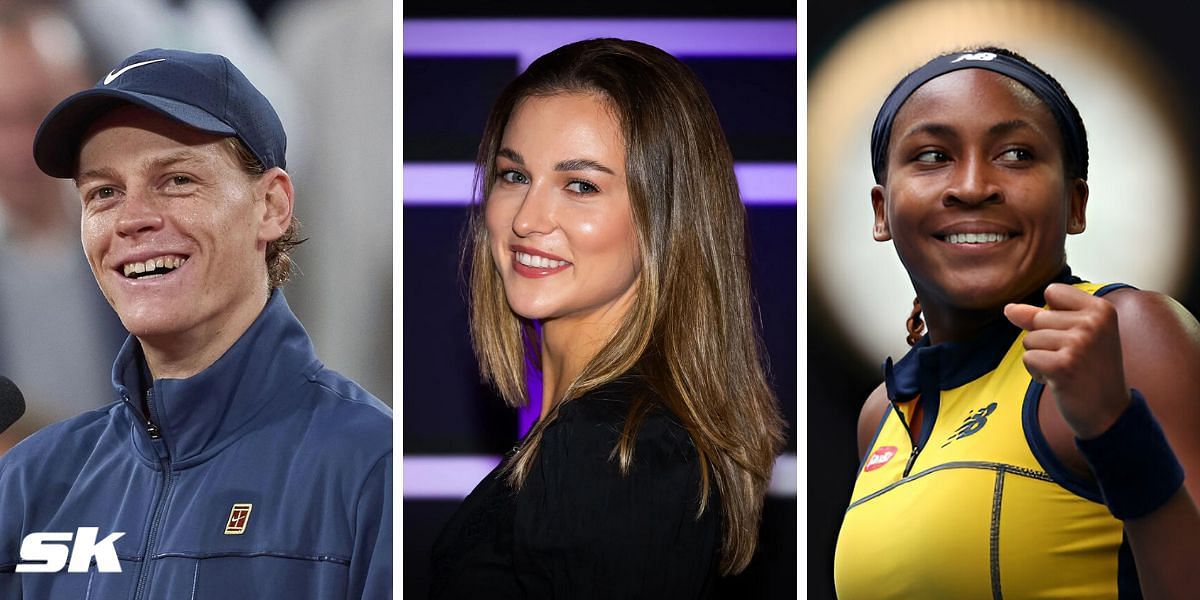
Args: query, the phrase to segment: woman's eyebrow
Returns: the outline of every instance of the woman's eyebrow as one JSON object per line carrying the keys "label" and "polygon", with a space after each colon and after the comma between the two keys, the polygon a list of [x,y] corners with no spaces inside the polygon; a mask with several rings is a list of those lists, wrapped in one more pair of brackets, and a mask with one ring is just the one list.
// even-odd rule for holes
{"label": "woman's eyebrow", "polygon": [[555,164],[554,171],[575,171],[592,170],[604,172],[611,175],[615,175],[614,171],[606,166],[596,161],[588,159],[568,159]]}
{"label": "woman's eyebrow", "polygon": [[956,130],[950,125],[939,123],[931,123],[927,122],[918,124],[907,131],[903,137],[907,137],[921,133],[930,135],[936,137],[952,137],[956,138],[958,135]]}
{"label": "woman's eyebrow", "polygon": [[[958,139],[958,132],[953,126],[941,123],[919,123],[907,131],[902,137],[907,137],[919,134],[924,134],[939,138],[945,138]],[[1034,124],[1022,119],[1012,119],[995,124],[988,128],[987,135],[993,138],[1003,136],[1020,130],[1027,129],[1040,132],[1041,130]]]}
{"label": "woman's eyebrow", "polygon": [[518,164],[525,165],[522,155],[507,147],[502,147],[497,152],[497,156],[506,158]]}
{"label": "woman's eyebrow", "polygon": [[[554,165],[554,171],[576,171],[593,170],[615,175],[613,170],[599,162],[589,159],[577,158],[560,161]],[[497,152],[497,156],[506,158],[520,165],[524,166],[525,162],[521,154],[507,147],[502,147]]]}
{"label": "woman's eyebrow", "polygon": [[1040,132],[1040,129],[1034,125],[1024,120],[1018,119],[1014,119],[998,123],[989,128],[989,133],[993,136],[998,136],[1010,133],[1014,131],[1027,128]]}

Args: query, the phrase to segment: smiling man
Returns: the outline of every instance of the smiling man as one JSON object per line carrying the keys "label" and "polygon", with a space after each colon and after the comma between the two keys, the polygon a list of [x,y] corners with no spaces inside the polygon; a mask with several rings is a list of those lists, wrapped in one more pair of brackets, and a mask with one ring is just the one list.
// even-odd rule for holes
{"label": "smiling man", "polygon": [[269,101],[223,56],[157,49],[130,56],[91,88],[65,99],[44,120],[33,145],[37,163],[48,175],[75,179],[82,207],[81,235],[84,251],[100,289],[131,334],[114,364],[108,406],[47,428],[13,449],[0,462],[0,594],[5,598],[389,598],[391,583],[391,410],[353,382],[323,366],[279,288],[291,273],[288,250],[298,242],[292,181],[285,170],[286,137]]}

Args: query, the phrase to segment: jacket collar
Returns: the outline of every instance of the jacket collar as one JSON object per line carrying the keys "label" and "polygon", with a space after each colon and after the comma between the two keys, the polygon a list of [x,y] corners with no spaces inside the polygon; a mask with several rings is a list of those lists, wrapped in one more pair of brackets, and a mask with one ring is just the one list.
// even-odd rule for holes
{"label": "jacket collar", "polygon": [[[889,356],[883,365],[887,397],[894,402],[908,401],[920,394],[953,389],[976,379],[996,367],[1020,333],[1020,329],[1002,316],[984,327],[979,334],[971,339],[932,345],[927,333],[895,364]],[[1045,287],[1054,282],[1073,284],[1083,281],[1072,274],[1068,265],[1057,276],[1020,302],[1043,307]]]}
{"label": "jacket collar", "polygon": [[147,431],[142,399],[146,397],[142,375],[146,367],[140,343],[132,335],[127,338],[114,364],[111,380],[118,396],[135,416],[133,439],[139,453],[156,464],[166,457],[178,468],[203,460],[233,440],[274,397],[288,393],[304,381],[305,375],[321,368],[305,330],[290,309],[281,291],[277,289],[272,292],[264,309],[237,342],[204,371],[185,379],[155,379],[149,395],[150,415],[161,433],[161,440],[152,441]]}

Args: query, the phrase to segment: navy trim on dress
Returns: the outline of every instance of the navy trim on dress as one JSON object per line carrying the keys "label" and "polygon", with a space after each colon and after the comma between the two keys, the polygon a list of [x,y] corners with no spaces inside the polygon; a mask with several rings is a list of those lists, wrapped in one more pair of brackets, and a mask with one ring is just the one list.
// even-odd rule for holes
{"label": "navy trim on dress", "polygon": [[1123,283],[1110,283],[1096,290],[1093,295],[1097,297],[1101,297],[1115,290],[1127,288],[1136,290],[1137,288],[1131,285]]}
{"label": "navy trim on dress", "polygon": [[1077,474],[1065,466],[1054,453],[1046,440],[1038,419],[1038,411],[1044,384],[1031,380],[1026,393],[1022,409],[1022,424],[1027,442],[1036,460],[1057,484],[1078,496],[1096,503],[1104,504],[1098,485],[1094,482]]}
{"label": "navy trim on dress", "polygon": [[[883,365],[888,398],[894,402],[909,400],[924,391],[920,386],[934,384],[938,390],[948,390],[967,384],[994,369],[1001,361],[1022,330],[1001,316],[970,339],[933,345],[927,333],[897,362],[892,365],[890,359]],[[1080,283],[1084,281],[1073,275],[1068,265],[1051,281],[1070,284]],[[1045,304],[1044,287],[1022,299],[1022,303],[1040,306]],[[921,373],[926,369],[931,369],[933,373]],[[933,382],[925,378],[935,376]]]}
{"label": "navy trim on dress", "polygon": [[884,410],[876,429],[875,433],[860,458],[860,462],[856,473],[861,473],[866,461],[874,450],[880,434],[888,418],[890,412],[890,408]]}
{"label": "navy trim on dress", "polygon": [[[923,404],[923,409],[921,428],[915,446],[918,452],[924,449],[929,439],[940,412],[940,395],[943,378],[942,366],[944,357],[949,356],[944,350],[940,353],[931,354],[919,364],[920,398],[918,402]],[[915,461],[910,467],[915,466]]]}
{"label": "navy trim on dress", "polygon": [[[887,396],[893,404],[910,400],[919,395],[923,407],[922,428],[913,445],[915,455],[919,455],[931,435],[940,407],[940,392],[956,388],[975,380],[996,368],[1022,331],[1001,315],[969,339],[932,345],[930,336],[926,334],[895,364],[889,356],[883,366]],[[1071,284],[1084,281],[1073,275],[1069,266],[1065,266],[1050,283],[1058,282]],[[1020,301],[1037,306],[1045,305],[1044,286]]]}
{"label": "navy trim on dress", "polygon": [[[1081,476],[1067,468],[1052,451],[1040,426],[1038,411],[1044,385],[1032,380],[1027,390],[1022,410],[1022,423],[1027,442],[1036,459],[1050,476],[1062,487],[1083,498],[1100,504],[1104,504],[1098,485],[1090,479]],[[1097,289],[1092,295],[1099,297],[1116,290],[1125,288],[1138,289],[1123,283],[1112,283]]]}
{"label": "navy trim on dress", "polygon": [[1118,600],[1143,600],[1143,596],[1137,569],[1129,542],[1127,533],[1122,531],[1122,543],[1119,549],[1118,556],[1117,582],[1118,594]]}

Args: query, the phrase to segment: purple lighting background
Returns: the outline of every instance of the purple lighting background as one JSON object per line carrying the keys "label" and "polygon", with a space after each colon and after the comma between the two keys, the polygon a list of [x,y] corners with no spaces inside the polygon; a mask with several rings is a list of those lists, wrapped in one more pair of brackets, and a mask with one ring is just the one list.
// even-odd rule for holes
{"label": "purple lighting background", "polygon": [[707,87],[735,157],[735,172],[747,214],[753,279],[776,391],[791,426],[789,447],[777,461],[764,509],[759,551],[746,573],[720,581],[721,597],[796,598],[796,457],[797,179],[796,67],[797,33],[795,18],[696,18],[682,15],[676,18],[427,18],[406,20],[403,25],[403,217],[404,458],[403,465],[405,596],[426,597],[430,546],[463,497],[498,464],[501,456],[535,424],[541,413],[542,374],[527,362],[528,404],[513,412],[479,378],[470,347],[463,283],[459,275],[462,230],[473,196],[474,156],[488,108],[502,87],[539,56],[566,43],[597,37],[633,39],[655,45],[685,61]]}
{"label": "purple lighting background", "polygon": [[796,56],[796,24],[794,20],[760,19],[547,19],[489,19],[485,20],[425,19],[404,23],[404,52],[406,56],[517,56],[522,70],[534,59],[560,46],[579,40],[600,37],[618,37],[646,42],[677,56]]}
{"label": "purple lighting background", "polygon": [[[534,364],[532,360],[526,360],[526,378],[528,397],[528,404],[518,410],[518,438],[522,440],[540,416],[542,402],[543,382],[542,373]],[[542,334],[540,321],[534,321],[539,340]]]}
{"label": "purple lighting background", "polygon": [[[567,43],[593,37],[619,37],[647,42],[678,56],[703,57],[755,56],[759,57],[794,56],[796,52],[796,23],[792,20],[766,19],[500,19],[474,20],[445,19],[408,20],[404,25],[404,54],[413,57],[436,57],[517,56],[519,71],[539,56]],[[469,163],[405,163],[404,206],[469,203],[473,165]],[[796,204],[796,163],[739,163],[735,168],[746,204]],[[518,410],[518,437],[524,437],[540,415],[542,382],[540,372],[527,363],[527,385],[530,396],[528,404]]]}

